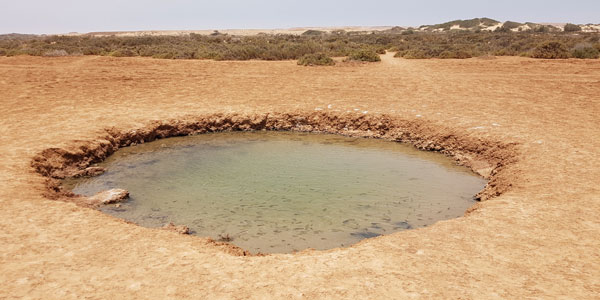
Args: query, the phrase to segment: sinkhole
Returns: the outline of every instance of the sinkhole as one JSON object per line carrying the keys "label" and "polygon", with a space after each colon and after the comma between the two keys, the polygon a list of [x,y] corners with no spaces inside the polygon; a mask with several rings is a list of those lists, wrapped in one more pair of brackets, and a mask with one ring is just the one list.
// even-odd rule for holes
{"label": "sinkhole", "polygon": [[63,184],[75,193],[88,196],[112,188],[121,188],[129,191],[130,199],[118,205],[105,205],[100,208],[106,213],[147,227],[160,227],[170,222],[188,226],[195,235],[224,240],[251,252],[272,253],[283,253],[312,248],[320,250],[348,246],[363,239],[433,224],[437,221],[459,217],[475,202],[474,195],[484,188],[486,181],[465,167],[455,165],[453,161],[439,153],[420,151],[409,145],[381,140],[349,137],[327,134],[264,131],[260,132],[225,132],[164,139],[121,149],[98,165],[107,169],[103,175],[89,178],[68,179]]}

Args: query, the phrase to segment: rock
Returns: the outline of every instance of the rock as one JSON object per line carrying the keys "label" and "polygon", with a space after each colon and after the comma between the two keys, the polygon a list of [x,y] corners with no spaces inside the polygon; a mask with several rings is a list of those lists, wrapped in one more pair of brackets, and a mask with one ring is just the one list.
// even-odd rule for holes
{"label": "rock", "polygon": [[109,204],[114,203],[121,202],[129,197],[129,191],[122,189],[112,189],[98,193],[95,195],[87,198],[87,202],[92,205]]}
{"label": "rock", "polygon": [[99,167],[89,167],[85,169],[80,171],[81,172],[77,173],[75,177],[90,177],[97,176],[103,174],[106,170],[105,168]]}
{"label": "rock", "polygon": [[190,234],[190,230],[187,226],[183,225],[175,225],[171,222],[169,222],[169,223],[163,226],[162,229],[175,232],[181,234]]}

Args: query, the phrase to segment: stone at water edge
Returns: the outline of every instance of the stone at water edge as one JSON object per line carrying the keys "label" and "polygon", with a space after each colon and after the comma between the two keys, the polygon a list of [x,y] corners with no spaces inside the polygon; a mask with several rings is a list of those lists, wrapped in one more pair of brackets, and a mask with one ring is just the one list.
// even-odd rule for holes
{"label": "stone at water edge", "polygon": [[162,227],[162,229],[175,232],[181,234],[190,234],[190,230],[187,226],[183,225],[175,225],[171,222]]}
{"label": "stone at water edge", "polygon": [[89,167],[85,169],[80,171],[75,177],[91,177],[98,176],[102,174],[106,171],[106,169],[101,167]]}
{"label": "stone at water edge", "polygon": [[121,202],[129,197],[129,191],[122,189],[111,189],[101,192],[100,192],[93,196],[87,198],[87,202],[92,205],[107,204]]}

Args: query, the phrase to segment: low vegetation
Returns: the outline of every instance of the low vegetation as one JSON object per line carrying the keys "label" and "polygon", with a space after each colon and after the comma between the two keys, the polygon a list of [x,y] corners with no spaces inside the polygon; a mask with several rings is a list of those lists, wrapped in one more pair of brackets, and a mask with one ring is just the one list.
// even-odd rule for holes
{"label": "low vegetation", "polygon": [[564,26],[564,31],[567,32],[575,32],[582,31],[582,28],[578,25],[569,23]]}
{"label": "low vegetation", "polygon": [[480,26],[492,26],[500,22],[489,18],[488,18],[473,18],[475,19],[463,20],[456,20],[440,24],[432,25],[424,25],[419,28],[425,27],[433,30],[440,29],[445,30],[449,30],[455,27],[466,29],[472,29],[476,28]]}
{"label": "low vegetation", "polygon": [[362,50],[357,50],[350,53],[348,57],[348,60],[353,61],[374,62],[382,61],[377,51],[373,50],[360,49]]}
{"label": "low vegetation", "polygon": [[[505,22],[501,29],[493,31],[480,30],[481,26],[495,24],[493,19],[475,19],[454,21],[433,26],[443,31],[429,31],[429,26],[420,29],[396,27],[386,31],[368,32],[351,32],[339,31],[331,32],[310,30],[301,35],[275,35],[261,34],[254,36],[234,36],[216,32],[210,35],[191,34],[183,36],[148,36],[128,37],[83,35],[79,36],[42,36],[13,34],[9,35],[0,35],[0,56],[28,55],[43,56],[98,55],[121,57],[139,56],[166,59],[263,60],[299,60],[300,65],[328,65],[332,63],[328,58],[346,56],[349,60],[364,61],[379,61],[379,56],[388,50],[397,52],[396,56],[410,59],[447,58],[459,59],[482,56],[522,56],[540,58],[597,58],[597,52],[600,48],[599,34],[582,32],[571,26],[565,26],[566,32],[557,31],[555,27],[530,23]],[[457,27],[472,29],[466,30],[453,30]]]}
{"label": "low vegetation", "polygon": [[596,48],[591,46],[592,45],[583,45],[579,46],[576,46],[572,53],[571,52],[572,57],[580,59],[596,59],[600,58],[600,47]]}
{"label": "low vegetation", "polygon": [[313,54],[305,54],[304,56],[300,57],[298,61],[298,65],[311,66],[328,66],[335,65],[335,61],[330,57],[323,53],[317,53]]}
{"label": "low vegetation", "polygon": [[551,42],[546,42],[537,47],[533,52],[532,57],[536,58],[547,59],[563,59],[569,57],[569,53],[566,46],[562,43],[557,41],[549,41]]}

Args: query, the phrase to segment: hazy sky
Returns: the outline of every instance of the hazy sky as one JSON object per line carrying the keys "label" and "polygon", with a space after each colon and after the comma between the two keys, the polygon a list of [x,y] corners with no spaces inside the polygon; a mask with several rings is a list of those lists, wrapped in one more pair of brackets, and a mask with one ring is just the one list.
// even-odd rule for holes
{"label": "hazy sky", "polygon": [[282,28],[312,26],[379,25],[418,25],[439,23],[456,19],[465,19],[484,16],[499,20],[545,22],[600,23],[600,0],[496,0],[492,1],[480,0],[436,0],[422,1],[418,0],[402,1],[384,0],[338,1],[316,0],[287,1],[283,0],[220,0],[202,1],[180,0],[147,1],[137,0],[106,0],[98,1],[46,0],[42,1],[20,0],[0,0],[0,33],[54,33],[127,30],[140,30],[258,28]]}

